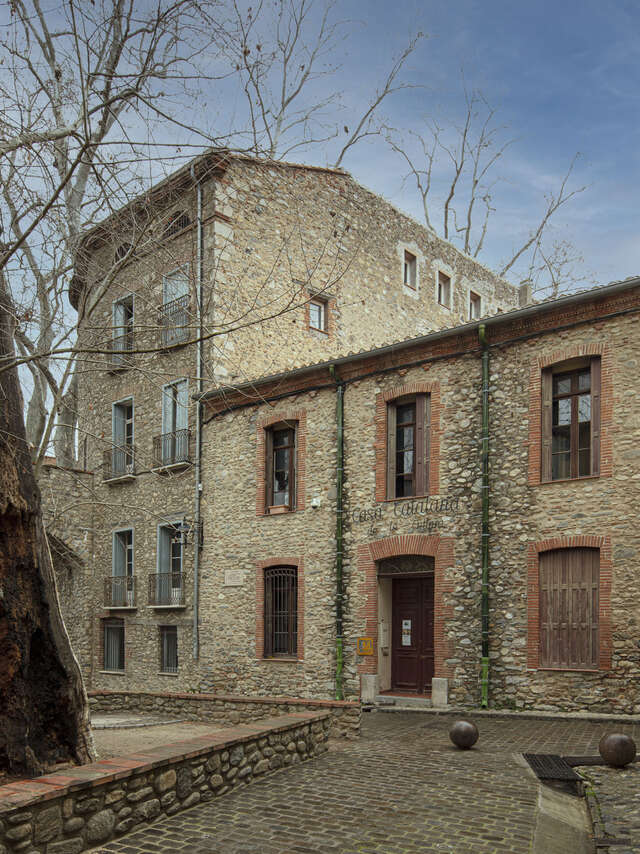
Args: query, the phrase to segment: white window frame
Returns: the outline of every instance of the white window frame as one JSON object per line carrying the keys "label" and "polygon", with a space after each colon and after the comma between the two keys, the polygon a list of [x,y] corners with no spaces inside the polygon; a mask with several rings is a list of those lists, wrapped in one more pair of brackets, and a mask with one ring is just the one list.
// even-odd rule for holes
{"label": "white window frame", "polygon": [[[328,329],[328,301],[325,299],[317,295],[312,295],[309,300],[309,329],[318,332],[327,333]],[[313,304],[320,307],[320,312],[321,326],[316,326],[312,324],[311,317],[311,305]]]}
{"label": "white window frame", "polygon": [[[408,249],[404,249],[403,258],[403,285],[412,290],[417,290],[418,276],[418,259],[416,255]],[[412,261],[408,263],[407,260],[407,255],[411,255]],[[412,281],[407,281],[407,273],[409,270],[409,279]]]}
{"label": "white window frame", "polygon": [[[434,283],[435,287],[434,295],[436,306],[451,311],[453,307],[453,299],[455,278],[452,270],[445,265],[439,264],[434,265],[435,279]],[[448,303],[442,303],[439,298],[440,292],[440,277],[441,273],[449,279],[449,286]]]}
{"label": "white window frame", "polygon": [[[407,242],[399,241],[397,244],[397,256],[400,266],[400,278],[402,285],[403,294],[417,300],[421,288],[420,269],[425,263],[425,259],[423,254],[415,242]],[[405,283],[404,279],[405,265],[405,252],[410,254],[415,260],[415,281],[413,285]]]}
{"label": "white window frame", "polygon": [[[482,316],[484,299],[481,293],[469,287],[468,292],[468,299],[467,303],[468,309],[468,320],[472,321],[480,319]],[[478,317],[473,317],[471,309],[471,297],[473,296],[477,297],[478,301]]]}

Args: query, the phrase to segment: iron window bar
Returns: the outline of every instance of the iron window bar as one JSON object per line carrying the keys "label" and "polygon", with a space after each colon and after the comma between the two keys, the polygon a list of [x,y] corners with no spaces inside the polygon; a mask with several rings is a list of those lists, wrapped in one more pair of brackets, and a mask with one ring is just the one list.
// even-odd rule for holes
{"label": "iron window bar", "polygon": [[190,331],[189,327],[190,317],[189,307],[190,303],[190,296],[186,294],[169,302],[164,303],[159,309],[159,324],[161,332],[161,346],[170,347],[189,341]]}
{"label": "iron window bar", "polygon": [[123,334],[113,336],[108,346],[109,351],[108,358],[110,368],[116,370],[125,369],[133,364],[133,357],[132,352],[134,348],[134,335],[132,329]]}
{"label": "iron window bar", "polygon": [[136,577],[128,575],[126,576],[112,576],[105,579],[104,586],[104,595],[105,607],[110,608],[132,608],[136,607]]}
{"label": "iron window bar", "polygon": [[153,437],[153,468],[159,468],[182,464],[192,463],[192,434],[190,429],[181,429]]}
{"label": "iron window bar", "polygon": [[265,569],[265,588],[264,621],[265,628],[264,651],[265,657],[297,657],[297,567],[275,567]]}
{"label": "iron window bar", "polygon": [[131,477],[135,477],[135,456],[136,450],[135,445],[128,444],[126,445],[118,446],[105,450],[103,456],[103,480],[106,481]]}
{"label": "iron window bar", "polygon": [[181,607],[185,606],[184,583],[183,572],[167,572],[163,573],[150,573],[149,580],[148,596],[150,606],[161,607]]}

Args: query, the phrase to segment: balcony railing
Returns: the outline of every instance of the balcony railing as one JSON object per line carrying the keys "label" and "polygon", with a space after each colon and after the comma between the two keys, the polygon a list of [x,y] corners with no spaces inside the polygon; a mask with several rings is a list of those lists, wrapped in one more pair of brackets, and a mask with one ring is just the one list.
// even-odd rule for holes
{"label": "balcony railing", "polygon": [[159,312],[159,323],[161,334],[161,347],[171,347],[187,342],[190,337],[190,314],[189,310],[190,298],[188,294],[161,305]]}
{"label": "balcony railing", "polygon": [[103,480],[108,481],[118,479],[126,479],[135,477],[135,445],[125,445],[123,446],[115,446],[112,448],[104,451],[103,460]]}
{"label": "balcony railing", "polygon": [[113,576],[105,579],[104,590],[104,595],[105,607],[110,608],[136,608],[136,576]]}
{"label": "balcony railing", "polygon": [[184,580],[182,572],[170,573],[154,573],[149,576],[149,605],[159,607],[183,607],[185,603],[184,594]]}
{"label": "balcony railing", "polygon": [[191,439],[192,435],[190,429],[182,429],[172,432],[163,434],[153,438],[153,466],[156,468],[189,464],[192,460],[192,443]]}
{"label": "balcony railing", "polygon": [[110,370],[120,370],[125,369],[131,366],[133,362],[133,358],[132,351],[134,347],[134,338],[133,331],[131,330],[123,334],[113,337],[108,346],[109,350],[108,359]]}

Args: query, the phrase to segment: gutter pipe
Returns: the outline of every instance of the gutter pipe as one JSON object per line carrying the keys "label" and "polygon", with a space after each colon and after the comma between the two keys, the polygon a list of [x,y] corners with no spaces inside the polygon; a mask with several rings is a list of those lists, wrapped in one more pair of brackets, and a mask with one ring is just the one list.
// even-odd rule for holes
{"label": "gutter pipe", "polygon": [[337,443],[336,498],[336,667],[335,700],[344,700],[343,681],[344,653],[343,644],[343,539],[343,491],[344,469],[344,395],[345,385],[336,374],[335,367],[332,363],[329,367],[329,372],[336,384],[336,421]]}
{"label": "gutter pipe", "polygon": [[198,338],[197,345],[196,402],[195,473],[194,518],[194,574],[193,597],[193,658],[196,662],[199,658],[199,576],[202,539],[201,502],[202,490],[201,473],[202,447],[203,373],[204,362],[203,349],[203,235],[202,212],[202,187],[201,180],[196,178],[195,169],[192,164],[191,177],[196,183],[196,275]]}
{"label": "gutter pipe", "polygon": [[489,704],[489,540],[490,536],[489,525],[489,500],[490,496],[489,475],[489,346],[486,336],[486,327],[481,323],[478,330],[482,353],[482,384],[481,401],[482,423],[481,433],[482,499],[481,570],[482,574],[481,591],[481,708],[486,709]]}

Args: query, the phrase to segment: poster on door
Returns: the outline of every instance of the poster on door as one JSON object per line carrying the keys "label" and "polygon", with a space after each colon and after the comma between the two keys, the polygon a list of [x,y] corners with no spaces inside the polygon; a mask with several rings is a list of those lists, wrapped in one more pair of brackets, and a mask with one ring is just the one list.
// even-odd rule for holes
{"label": "poster on door", "polygon": [[402,646],[411,646],[411,619],[402,619]]}

